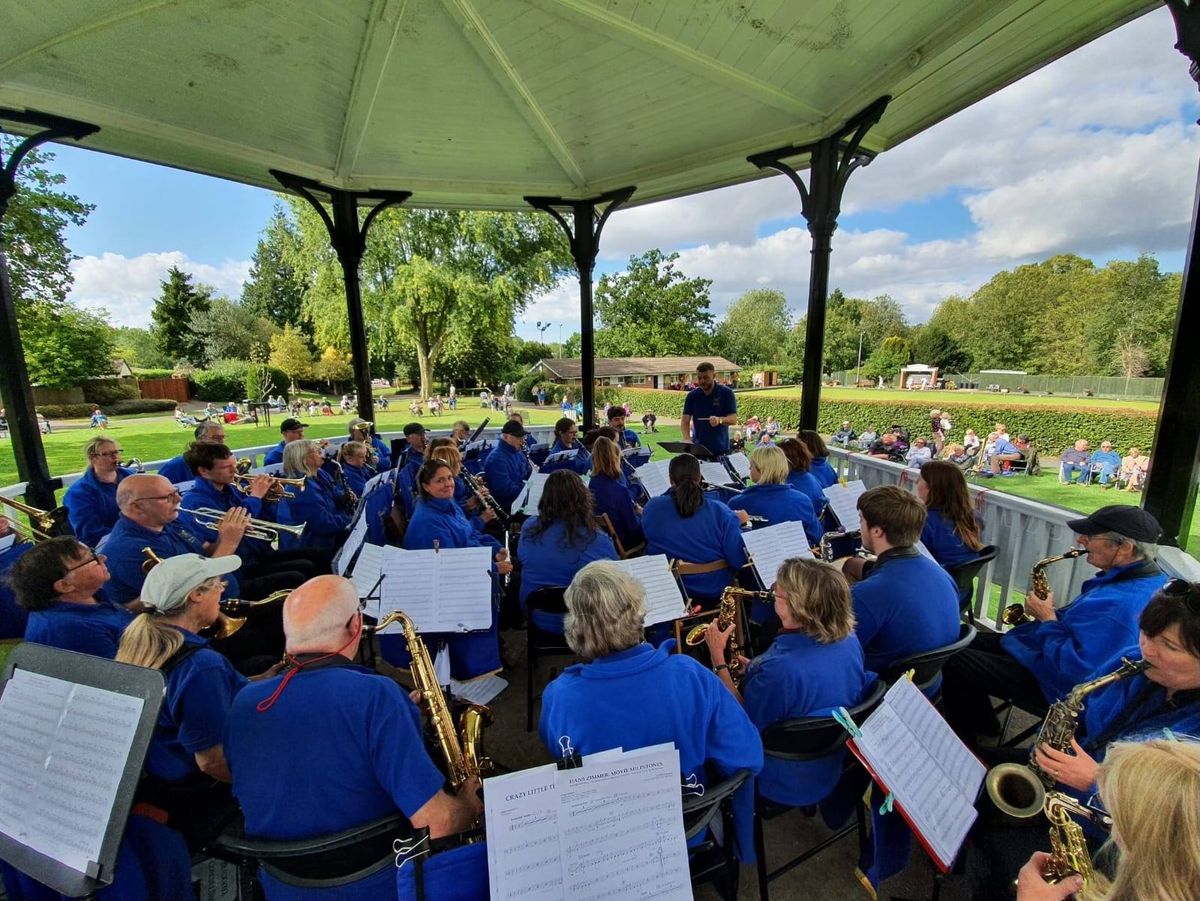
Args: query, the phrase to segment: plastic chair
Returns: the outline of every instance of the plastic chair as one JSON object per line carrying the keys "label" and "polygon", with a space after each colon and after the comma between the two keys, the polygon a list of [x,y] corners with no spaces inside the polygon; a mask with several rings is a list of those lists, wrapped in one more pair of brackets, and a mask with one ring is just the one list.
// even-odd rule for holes
{"label": "plastic chair", "polygon": [[641,555],[644,551],[646,546],[644,541],[637,545],[627,549],[623,545],[608,514],[602,513],[594,515],[594,522],[597,528],[603,530],[612,540],[619,556],[623,559]]}
{"label": "plastic chair", "polygon": [[[535,590],[526,598],[527,632],[527,705],[526,732],[532,732],[535,700],[534,687],[537,664],[539,656],[558,656],[575,654],[568,645],[562,632],[551,632],[535,625],[535,611],[559,615],[567,613],[563,597],[567,586],[550,586]],[[554,678],[555,672],[551,671],[550,681]]]}
{"label": "plastic chair", "polygon": [[914,670],[913,682],[935,705],[940,698],[940,689],[933,695],[928,694],[940,678],[942,669],[948,659],[968,646],[974,639],[977,633],[976,627],[969,623],[963,623],[960,627],[959,639],[950,644],[906,657],[894,662],[879,677],[890,685],[905,674],[909,670]]}
{"label": "plastic chair", "polygon": [[[849,736],[844,727],[830,716],[799,718],[783,721],[767,728],[762,734],[765,755],[783,760],[804,761],[820,759],[841,750]],[[768,871],[762,821],[781,814],[790,808],[757,796],[754,835],[758,886],[761,901],[769,901],[769,883],[816,856],[853,832],[858,832],[860,847],[865,846],[867,834],[864,806],[856,803],[855,822],[839,829],[829,836],[773,870]],[[847,710],[854,723],[861,724],[879,704],[889,685],[878,678],[867,697],[857,705]],[[846,767],[857,767],[857,761],[849,760]],[[836,786],[830,786],[831,793]]]}
{"label": "plastic chair", "polygon": [[688,849],[691,884],[695,886],[713,884],[724,901],[737,901],[739,866],[734,854],[733,845],[734,826],[732,808],[732,796],[751,775],[749,770],[741,769],[717,785],[707,786],[703,795],[685,795],[683,803],[685,839],[689,841],[707,831],[712,821],[720,813],[722,820],[724,844],[718,843],[711,832],[703,842]]}
{"label": "plastic chair", "polygon": [[995,559],[999,549],[995,546],[987,545],[980,549],[976,558],[954,566],[946,567],[946,571],[954,580],[959,590],[960,613],[965,615],[968,623],[974,625],[974,614],[972,600],[979,601],[979,597],[975,597],[975,580],[985,565]]}

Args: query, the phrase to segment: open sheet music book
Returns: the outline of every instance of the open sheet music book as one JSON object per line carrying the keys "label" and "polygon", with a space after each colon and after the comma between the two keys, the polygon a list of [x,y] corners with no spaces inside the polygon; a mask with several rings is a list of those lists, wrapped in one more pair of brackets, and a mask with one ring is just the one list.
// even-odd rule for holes
{"label": "open sheet music book", "polygon": [[678,751],[670,745],[627,752],[617,750],[586,756],[581,766],[560,770],[553,764],[486,779],[484,795],[491,901],[555,901],[565,898],[582,901],[616,898],[689,899],[692,895],[683,821]]}
{"label": "open sheet music book", "polygon": [[[492,621],[492,588],[491,567],[492,549],[488,547],[407,551],[388,546],[383,549],[381,572],[385,577],[382,584],[381,617],[400,609],[411,619],[419,632],[459,632],[488,629]],[[384,634],[401,631],[397,623],[383,630]]]}
{"label": "open sheet music book", "polygon": [[728,455],[725,460],[732,468],[737,475],[743,479],[748,479],[750,476],[750,460],[744,452],[737,452]]}
{"label": "open sheet music book", "polygon": [[687,607],[678,582],[671,572],[669,559],[662,554],[612,561],[643,586],[646,594],[646,614],[644,623],[646,627],[664,622],[671,622],[687,614]]}
{"label": "open sheet music book", "polygon": [[550,454],[546,459],[545,463],[549,464],[569,461],[574,459],[579,454],[579,448],[575,447],[574,448],[564,449]]}
{"label": "open sheet music book", "polygon": [[949,870],[976,817],[975,803],[986,772],[985,766],[970,752],[920,690],[905,677],[890,688],[880,705],[861,726],[861,734],[849,740],[848,745],[881,787],[893,794],[895,805],[943,873]]}
{"label": "open sheet music book", "polygon": [[829,503],[830,509],[836,517],[843,530],[850,531],[857,530],[859,526],[859,516],[857,508],[858,498],[867,490],[865,484],[860,480],[855,480],[843,485],[839,483],[826,487],[823,492]]}
{"label": "open sheet music book", "polygon": [[525,487],[512,506],[513,512],[524,512],[534,516],[537,512],[538,506],[546,481],[550,475],[534,471],[526,482]]}
{"label": "open sheet music book", "polygon": [[334,570],[337,575],[344,576],[352,561],[365,539],[368,529],[368,523],[366,517],[362,515],[360,511],[356,516],[352,524],[348,537],[333,559]]}
{"label": "open sheet music book", "polygon": [[722,463],[708,460],[699,461],[702,479],[714,485],[731,485],[735,484],[735,480]]}
{"label": "open sheet music book", "polygon": [[767,589],[774,584],[778,570],[783,561],[792,557],[812,558],[810,545],[802,523],[793,521],[742,532],[741,536],[760,582]]}
{"label": "open sheet music book", "polygon": [[664,494],[670,489],[669,472],[669,459],[650,462],[637,469],[637,477],[649,495],[653,497]]}

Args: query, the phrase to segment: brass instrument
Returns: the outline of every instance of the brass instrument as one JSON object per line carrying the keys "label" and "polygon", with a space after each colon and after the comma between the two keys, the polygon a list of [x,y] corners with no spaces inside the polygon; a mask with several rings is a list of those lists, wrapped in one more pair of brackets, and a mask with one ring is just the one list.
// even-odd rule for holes
{"label": "brass instrument", "polygon": [[[727,658],[730,675],[736,686],[744,676],[739,658],[746,638],[742,635],[741,598],[774,600],[773,592],[742,589],[734,586],[728,586],[722,592],[718,605],[715,621],[719,630],[723,631],[731,625],[735,626],[727,646]],[[711,623],[702,623],[690,628],[684,640],[688,646],[697,646],[703,642],[705,633]]]}
{"label": "brass instrument", "polygon": [[[286,490],[289,486],[301,492],[305,490],[306,478],[295,478],[289,479],[270,475],[271,485],[265,499],[273,500],[294,498],[295,494]],[[245,495],[249,495],[251,491],[251,484],[258,476],[240,473],[235,476],[232,484]]]}
{"label": "brass instrument", "polygon": [[145,467],[139,459],[135,457],[122,464],[125,468],[130,469],[137,474],[143,474],[145,471]]}
{"label": "brass instrument", "polygon": [[[4,496],[0,495],[0,502],[16,511],[26,514],[30,522],[32,535],[24,536],[36,541],[52,537],[68,514],[66,508],[61,506],[49,511],[37,508]],[[14,530],[20,534],[25,535],[25,531],[15,521],[11,521]]]}
{"label": "brass instrument", "polygon": [[1105,829],[1112,827],[1110,818],[1082,804],[1072,797],[1063,793],[1047,792],[1044,804],[1044,811],[1051,825],[1050,834],[1050,858],[1042,875],[1049,883],[1056,883],[1076,874],[1081,877],[1085,888],[1094,880],[1094,872],[1083,829],[1072,819],[1072,815],[1079,816]]}
{"label": "brass instrument", "polygon": [[[276,543],[282,533],[288,533],[298,539],[303,535],[306,523],[294,526],[250,518],[245,537]],[[180,507],[179,512],[190,514],[197,524],[214,532],[219,530],[220,524],[227,512],[211,508],[188,509]]]}
{"label": "brass instrument", "polygon": [[237,458],[236,465],[236,471],[238,475],[247,475],[254,467],[254,460],[250,457]]}
{"label": "brass instrument", "polygon": [[398,609],[381,618],[372,631],[377,632],[393,623],[401,624],[411,661],[411,673],[415,687],[425,705],[436,740],[447,766],[447,777],[453,788],[457,789],[474,777],[489,775],[494,769],[493,761],[482,755],[483,729],[491,724],[493,717],[489,709],[481,705],[468,705],[461,714],[458,725],[461,731],[457,733],[445,696],[439,683],[430,656],[411,619]]}
{"label": "brass instrument", "polygon": [[[217,620],[200,632],[204,637],[215,640],[222,640],[230,637],[240,630],[247,620],[245,616],[240,617],[229,615],[225,610],[241,610],[244,605],[254,606],[251,602],[246,602],[236,598],[228,599],[222,598],[219,603],[221,608]],[[148,558],[142,565],[142,574],[148,574],[152,569],[164,561],[148,546],[141,552]],[[285,597],[290,592],[278,592],[256,603],[266,603],[275,599],[280,593]]]}
{"label": "brass instrument", "polygon": [[1037,747],[1043,744],[1063,752],[1069,752],[1075,733],[1078,720],[1084,709],[1084,699],[1093,692],[1112,683],[1144,672],[1151,665],[1145,661],[1131,661],[1122,657],[1122,664],[1116,671],[1075,686],[1065,698],[1052,704],[1030,752],[1030,764],[1005,763],[997,765],[988,771],[985,781],[987,793],[998,810],[1016,819],[1030,818],[1043,810],[1047,793],[1055,784],[1056,779],[1037,764],[1034,755]]}
{"label": "brass instrument", "polygon": [[[1048,579],[1045,575],[1045,571],[1051,564],[1065,560],[1076,558],[1086,553],[1086,549],[1079,547],[1074,547],[1063,553],[1048,557],[1038,561],[1031,570],[1029,581],[1029,593],[1045,598],[1050,590]],[[1024,605],[1015,603],[1006,607],[1001,615],[1001,620],[1005,625],[1012,626],[1033,622],[1034,618],[1025,613]]]}

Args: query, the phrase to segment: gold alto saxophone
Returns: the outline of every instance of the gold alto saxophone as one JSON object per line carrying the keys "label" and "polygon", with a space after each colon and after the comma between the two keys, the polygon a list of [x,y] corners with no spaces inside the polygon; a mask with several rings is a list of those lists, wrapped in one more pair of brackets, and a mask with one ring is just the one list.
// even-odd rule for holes
{"label": "gold alto saxophone", "polygon": [[411,659],[411,671],[415,687],[420,693],[427,710],[437,743],[446,763],[448,780],[456,790],[473,777],[490,775],[494,768],[492,761],[482,754],[483,730],[492,723],[493,717],[489,709],[481,705],[470,705],[461,713],[457,731],[444,694],[439,683],[429,654],[412,621],[401,611],[393,611],[379,620],[373,631],[377,632],[394,622],[401,625]]}
{"label": "gold alto saxophone", "polygon": [[1093,692],[1107,685],[1143,672],[1151,665],[1145,661],[1131,661],[1122,657],[1122,665],[1112,672],[1090,681],[1076,685],[1065,698],[1052,704],[1031,749],[1029,765],[1013,763],[999,764],[988,771],[985,782],[989,797],[1000,811],[1014,818],[1021,819],[1031,817],[1044,809],[1046,794],[1055,784],[1056,779],[1037,764],[1034,754],[1038,746],[1045,745],[1065,753],[1070,751],[1079,718],[1084,709],[1084,699]]}
{"label": "gold alto saxophone", "polygon": [[[1065,560],[1076,558],[1086,553],[1086,549],[1079,547],[1074,547],[1064,553],[1048,557],[1038,561],[1031,570],[1029,581],[1029,593],[1045,598],[1050,590],[1049,583],[1044,571],[1052,564]],[[1027,614],[1023,604],[1015,603],[1006,607],[1002,613],[1001,620],[1005,625],[1012,626],[1035,621],[1033,617]]]}
{"label": "gold alto saxophone", "polygon": [[1083,829],[1072,819],[1072,815],[1088,820],[1106,829],[1111,827],[1111,819],[1084,805],[1069,795],[1051,791],[1046,794],[1044,811],[1051,825],[1050,834],[1050,856],[1042,875],[1049,883],[1058,883],[1076,874],[1081,877],[1085,888],[1094,880],[1094,872]]}
{"label": "gold alto saxophone", "polygon": [[[744,675],[739,657],[744,644],[741,625],[740,606],[742,598],[763,599],[773,598],[773,593],[768,591],[755,591],[729,586],[724,589],[719,600],[715,621],[719,630],[723,631],[731,625],[736,626],[727,644],[727,657],[730,675],[735,684],[739,684]],[[691,628],[684,639],[687,646],[696,646],[702,643],[709,623],[701,623]]]}

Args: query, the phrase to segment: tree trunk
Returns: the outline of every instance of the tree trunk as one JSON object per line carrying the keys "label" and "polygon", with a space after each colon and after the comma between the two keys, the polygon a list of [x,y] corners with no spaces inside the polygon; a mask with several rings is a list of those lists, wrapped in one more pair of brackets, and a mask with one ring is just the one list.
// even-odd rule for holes
{"label": "tree trunk", "polygon": [[420,382],[418,393],[422,401],[431,396],[432,386],[432,361],[431,356],[418,342],[417,351],[417,358]]}

